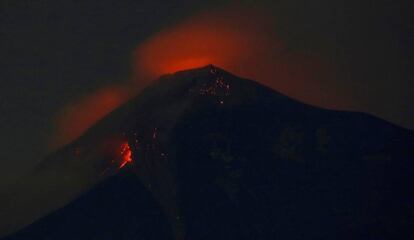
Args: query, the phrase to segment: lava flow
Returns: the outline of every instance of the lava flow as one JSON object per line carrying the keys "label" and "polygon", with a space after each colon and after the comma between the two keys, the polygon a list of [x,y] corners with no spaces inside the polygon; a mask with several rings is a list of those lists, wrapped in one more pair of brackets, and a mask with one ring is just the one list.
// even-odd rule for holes
{"label": "lava flow", "polygon": [[121,159],[120,166],[117,168],[120,169],[122,168],[129,163],[132,163],[132,152],[128,142],[124,142],[121,146],[121,152],[120,150]]}

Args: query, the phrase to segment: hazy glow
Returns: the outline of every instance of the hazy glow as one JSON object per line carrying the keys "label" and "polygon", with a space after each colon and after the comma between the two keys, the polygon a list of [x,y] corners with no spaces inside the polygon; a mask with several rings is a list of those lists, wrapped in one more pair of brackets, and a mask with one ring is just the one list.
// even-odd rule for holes
{"label": "hazy glow", "polygon": [[[213,64],[242,77],[253,79],[280,92],[308,103],[329,108],[343,108],[345,103],[335,91],[334,68],[321,57],[314,54],[305,53],[290,50],[288,45],[277,35],[277,29],[274,25],[274,17],[262,10],[226,8],[218,11],[199,14],[180,23],[169,27],[148,38],[145,42],[138,45],[134,52],[133,69],[134,74],[133,81],[127,84],[139,86],[138,90],[150,83],[161,75],[187,69]],[[129,87],[107,87],[100,89],[64,108],[57,119],[59,144],[67,143],[80,135],[97,121],[124,102],[133,94],[138,92],[137,88],[131,92],[126,91]]]}
{"label": "hazy glow", "polygon": [[[260,59],[255,60],[251,59],[264,54],[269,51],[270,44],[272,44],[272,50],[281,49],[281,43],[277,41],[270,43],[267,31],[271,26],[266,22],[270,22],[262,14],[252,11],[237,10],[231,12],[223,11],[212,13],[201,14],[187,20],[175,26],[170,27],[153,36],[143,43],[138,46],[135,52],[135,70],[138,76],[145,75],[152,78],[166,73],[170,73],[186,69],[204,66],[211,63],[230,71],[239,70],[248,63],[260,61]],[[252,65],[253,68],[257,66]]]}
{"label": "hazy glow", "polygon": [[56,128],[56,132],[52,143],[52,147],[57,147],[69,143],[81,135],[95,123],[127,100],[131,95],[128,89],[124,87],[115,86],[109,87],[109,86],[98,89],[94,92],[84,96],[69,105],[65,106],[55,118]]}
{"label": "hazy glow", "polygon": [[315,54],[292,50],[289,45],[278,34],[274,16],[267,14],[265,10],[227,8],[214,12],[210,11],[206,13],[197,15],[178,24],[167,28],[159,32],[137,47],[135,54],[134,68],[137,81],[142,83],[143,79],[154,79],[160,75],[186,69],[213,64],[242,77],[253,79],[278,91],[290,96],[315,105],[332,108],[344,108],[344,102],[335,91],[338,87],[333,79],[335,78],[335,68],[321,56]]}

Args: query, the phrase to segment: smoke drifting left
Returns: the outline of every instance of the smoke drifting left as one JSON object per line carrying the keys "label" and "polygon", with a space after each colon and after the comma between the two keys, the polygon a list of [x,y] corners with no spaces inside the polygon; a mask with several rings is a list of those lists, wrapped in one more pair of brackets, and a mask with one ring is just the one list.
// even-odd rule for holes
{"label": "smoke drifting left", "polygon": [[125,84],[117,86],[106,86],[79,99],[64,108],[56,118],[57,130],[54,139],[54,143],[59,146],[74,140],[97,121],[136,94],[152,80],[157,79],[160,75],[186,69],[212,64],[216,65],[239,76],[250,78],[292,97],[319,106],[331,108],[343,108],[347,102],[341,99],[335,89],[331,67],[322,57],[312,54],[288,50],[289,46],[278,37],[277,30],[273,25],[274,21],[272,16],[261,9],[249,9],[228,7],[214,12],[202,13],[189,18],[175,25],[165,28],[138,45],[133,54],[133,77]]}
{"label": "smoke drifting left", "polygon": [[63,108],[55,118],[56,130],[51,146],[53,148],[59,147],[69,143],[84,133],[86,130],[103,117],[119,106],[127,101],[136,92],[126,86],[106,86],[96,90],[96,91],[81,97]]}

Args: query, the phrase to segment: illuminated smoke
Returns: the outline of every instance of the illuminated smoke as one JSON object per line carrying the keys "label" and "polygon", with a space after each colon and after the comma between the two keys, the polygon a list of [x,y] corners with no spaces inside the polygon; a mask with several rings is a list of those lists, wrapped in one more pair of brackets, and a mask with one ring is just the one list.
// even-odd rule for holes
{"label": "illuminated smoke", "polygon": [[314,54],[291,50],[289,45],[278,35],[274,17],[262,10],[256,9],[225,8],[217,11],[197,15],[159,32],[137,47],[135,51],[135,71],[138,81],[142,81],[142,76],[151,79],[166,73],[213,64],[239,76],[249,78],[257,81],[287,95],[301,100],[308,103],[330,108],[343,108],[346,103],[334,89],[338,89],[334,80],[335,76],[335,68],[325,59],[321,56]]}
{"label": "illuminated smoke", "polygon": [[67,144],[81,135],[95,123],[101,119],[120,105],[127,101],[131,97],[131,93],[128,88],[119,86],[108,86],[99,89],[94,92],[82,97],[74,102],[63,108],[55,118],[56,130],[52,143],[51,142],[52,147],[58,147]]}
{"label": "illuminated smoke", "polygon": [[[323,57],[313,54],[290,50],[289,45],[278,36],[274,23],[274,17],[262,10],[242,9],[234,7],[196,15],[159,32],[137,46],[133,53],[134,57],[133,68],[134,75],[132,81],[121,87],[104,87],[89,95],[85,96],[64,108],[56,119],[57,131],[54,143],[60,146],[74,140],[97,121],[127,100],[145,86],[161,75],[187,69],[213,64],[237,75],[255,80],[280,92],[292,97],[314,105],[331,108],[345,108],[350,101],[343,98],[335,89],[339,89],[334,80],[335,70]],[[127,90],[134,85],[140,87],[131,91]]]}
{"label": "illuminated smoke", "polygon": [[[181,70],[204,66],[211,63],[224,68],[227,70],[233,71],[251,56],[268,52],[265,48],[269,46],[268,40],[264,31],[270,27],[266,18],[257,14],[242,10],[238,10],[226,9],[226,10],[214,13],[210,13],[201,14],[186,20],[179,24],[168,28],[156,34],[143,43],[138,46],[135,52],[135,70],[138,75],[146,75],[152,78],[162,74],[175,72]],[[274,42],[273,48],[281,48],[280,43]],[[251,19],[253,14],[255,19]]]}

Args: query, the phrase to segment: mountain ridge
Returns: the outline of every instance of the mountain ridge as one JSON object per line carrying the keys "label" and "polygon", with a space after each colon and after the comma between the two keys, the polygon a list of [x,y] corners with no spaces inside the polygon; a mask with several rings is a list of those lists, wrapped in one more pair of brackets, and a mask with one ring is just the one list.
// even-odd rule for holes
{"label": "mountain ridge", "polygon": [[[120,153],[111,151],[119,141],[130,144],[133,162],[124,169],[137,178],[132,181],[143,187],[140,194],[153,196],[148,203],[162,211],[172,233],[164,227],[164,233],[176,239],[273,239],[277,237],[285,239],[330,239],[334,237],[342,239],[394,239],[413,232],[408,229],[412,219],[409,204],[412,199],[409,184],[412,178],[414,136],[412,132],[367,114],[322,109],[301,103],[250,80],[242,79],[212,65],[205,67],[163,76],[134,99],[112,112],[83,135],[40,166],[40,171],[52,172],[51,165],[70,167],[83,173],[82,190],[68,182],[73,189],[71,202],[88,205],[96,219],[108,219],[105,215],[77,196],[89,196],[100,182],[111,181],[124,171],[114,159]],[[50,227],[53,217],[47,216],[15,235],[24,238],[37,231],[36,240],[54,236],[63,239],[66,230]],[[134,232],[134,224],[126,224],[125,231],[136,234],[135,238],[129,236],[117,236],[121,239],[141,239],[140,232]],[[96,224],[88,234],[102,239],[112,239],[110,234],[104,238]],[[156,237],[157,227],[148,227],[155,235],[143,230],[147,238]],[[61,201],[61,212],[71,213]],[[106,144],[107,140],[117,138],[114,144]],[[86,206],[83,212],[79,210],[79,217],[88,212]],[[104,194],[111,194],[114,190],[106,189]],[[119,233],[117,227],[106,229]],[[87,238],[80,233],[76,239]],[[40,233],[35,229],[50,229]],[[80,175],[67,174],[76,178]],[[102,173],[109,166],[110,170]]]}

